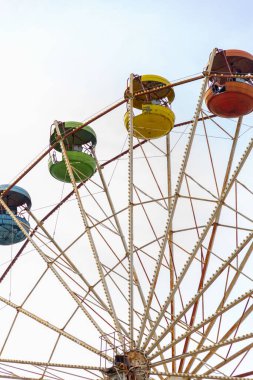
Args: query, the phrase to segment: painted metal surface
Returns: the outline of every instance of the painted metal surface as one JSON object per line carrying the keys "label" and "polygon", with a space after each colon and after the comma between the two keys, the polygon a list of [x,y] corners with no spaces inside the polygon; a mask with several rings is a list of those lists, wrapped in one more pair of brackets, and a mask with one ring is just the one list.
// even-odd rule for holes
{"label": "painted metal surface", "polygon": [[[6,196],[4,194],[3,199],[11,207],[15,207],[20,206],[26,203],[28,208],[30,209],[32,204],[30,196],[28,192],[24,189],[19,186],[13,186]],[[2,184],[4,185],[0,185],[0,193],[6,190],[9,186],[9,184]]]}
{"label": "painted metal surface", "polygon": [[[67,150],[72,150],[73,145],[77,145],[81,146],[81,145],[89,143],[89,142],[94,146],[96,145],[97,141],[96,135],[94,131],[91,127],[87,125],[73,133],[73,134],[67,136],[64,140],[65,146]],[[68,122],[59,123],[59,128],[62,136],[69,133],[70,131],[74,131],[75,129],[80,127],[84,123],[72,121],[68,121]],[[50,145],[52,145],[57,142],[57,135],[55,129],[54,130],[50,137]],[[61,151],[60,145],[58,142],[55,147],[56,151]]]}
{"label": "painted metal surface", "polygon": [[[175,95],[174,90],[170,87],[170,83],[167,79],[157,75],[148,74],[140,76],[136,75],[133,77],[132,84],[132,92],[129,86],[125,92],[125,98],[132,100],[132,107],[138,110],[142,110],[142,114],[133,115],[133,136],[142,139],[155,139],[164,136],[171,131],[174,125],[175,117],[174,112],[170,109],[170,105],[174,99]],[[128,131],[129,130],[130,118],[128,111],[124,116],[124,123]],[[140,91],[145,92],[137,96],[134,95]],[[147,94],[147,91],[151,90],[153,91]]]}
{"label": "painted metal surface", "polygon": [[205,95],[206,104],[209,110],[213,113],[219,116],[229,118],[242,116],[248,114],[253,111],[253,85],[247,83],[233,81],[231,82],[227,82],[225,83],[223,92],[214,92],[212,88],[209,88]]}
{"label": "painted metal surface", "polygon": [[[210,87],[206,93],[205,97],[206,105],[210,111],[219,116],[227,118],[238,117],[249,114],[253,109],[253,83],[250,75],[253,71],[253,56],[249,53],[241,50],[231,49],[229,50],[218,50],[215,56],[212,67],[210,79]],[[235,77],[223,77],[218,74],[231,75],[235,75]]]}
{"label": "painted metal surface", "polygon": [[[152,139],[161,137],[165,135],[170,132],[174,125],[175,117],[173,111],[160,105],[147,104],[149,105],[143,105],[141,114],[133,117],[134,128],[133,133],[134,137],[144,139]],[[127,129],[129,124],[129,115],[127,112],[124,117],[124,122]]]}
{"label": "painted metal surface", "polygon": [[[0,214],[0,245],[10,245],[18,243],[23,241],[26,237],[16,224],[12,219],[10,215],[6,214]],[[17,216],[18,220],[20,221],[27,232],[28,234],[30,226],[30,225],[28,221],[24,218]]]}
{"label": "painted metal surface", "polygon": [[[29,193],[24,189],[18,186],[13,186],[13,187],[8,194],[3,196],[3,201],[10,209],[14,214],[28,234],[30,227],[29,222],[25,219],[23,215],[21,216],[18,215],[18,207],[26,206],[29,210],[31,207],[31,199]],[[26,236],[15,222],[11,216],[6,211],[1,205],[0,207],[0,245],[10,245],[18,243],[25,240]],[[0,192],[2,192],[8,188],[10,184],[4,184],[0,186]]]}
{"label": "painted metal surface", "polygon": [[223,50],[216,53],[213,64],[211,73],[212,72],[227,73],[234,72],[234,74],[236,70],[240,70],[242,74],[243,73],[253,73],[253,55],[245,51],[241,50],[233,49],[228,50]]}
{"label": "painted metal surface", "polygon": [[[74,177],[76,182],[81,182],[87,180],[95,173],[96,167],[96,162],[93,156],[93,151],[97,142],[96,134],[92,128],[88,126],[83,126],[81,129],[82,123],[73,121],[66,122],[57,122],[60,135],[57,134],[56,128],[53,129],[50,138],[50,144],[54,146],[55,152],[50,156],[48,165],[50,174],[57,180],[70,183],[71,179],[67,167],[66,161],[64,158],[62,149],[66,150],[66,154],[72,168]],[[78,130],[72,134],[68,134],[74,130]],[[57,143],[61,136],[63,139]]]}
{"label": "painted metal surface", "polygon": [[[73,171],[76,182],[84,181],[91,177],[95,172],[96,168],[96,164],[95,159],[91,156],[89,154],[77,151],[67,151],[67,155],[70,161]],[[51,157],[48,164],[50,173],[57,180],[70,183],[71,181],[69,175],[67,171],[66,165],[64,160],[54,162]]]}

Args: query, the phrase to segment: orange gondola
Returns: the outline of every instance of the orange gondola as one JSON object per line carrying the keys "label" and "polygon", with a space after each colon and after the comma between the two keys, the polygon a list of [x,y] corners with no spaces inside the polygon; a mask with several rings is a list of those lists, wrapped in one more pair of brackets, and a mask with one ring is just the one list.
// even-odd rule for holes
{"label": "orange gondola", "polygon": [[[211,112],[219,116],[227,118],[243,116],[253,111],[253,84],[250,78],[247,78],[247,74],[251,74],[253,71],[253,56],[249,53],[239,50],[223,50],[216,53],[213,63],[210,80],[210,86],[205,95],[205,101],[208,108]],[[214,74],[237,75],[237,77],[230,78],[217,76]]]}

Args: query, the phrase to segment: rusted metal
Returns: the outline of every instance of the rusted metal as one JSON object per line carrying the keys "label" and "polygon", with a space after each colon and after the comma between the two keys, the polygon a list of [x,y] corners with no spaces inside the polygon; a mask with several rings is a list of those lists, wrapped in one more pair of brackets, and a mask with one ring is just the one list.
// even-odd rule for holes
{"label": "rusted metal", "polygon": [[247,377],[253,375],[253,371],[249,371],[251,372],[241,373],[243,374],[238,374],[234,377]]}
{"label": "rusted metal", "polygon": [[217,82],[212,81],[211,86],[207,91],[205,95],[205,101],[209,111],[222,117],[229,118],[235,118],[251,113],[253,109],[253,85],[246,80],[239,78],[227,81],[220,79],[215,81]]}

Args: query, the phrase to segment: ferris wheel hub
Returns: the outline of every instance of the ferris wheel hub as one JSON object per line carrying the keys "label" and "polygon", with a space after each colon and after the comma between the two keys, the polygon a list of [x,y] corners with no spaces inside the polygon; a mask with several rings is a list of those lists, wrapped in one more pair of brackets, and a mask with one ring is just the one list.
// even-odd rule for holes
{"label": "ferris wheel hub", "polygon": [[115,355],[113,366],[104,370],[105,378],[109,380],[119,380],[117,379],[126,380],[133,380],[131,379],[140,380],[144,380],[149,378],[149,361],[147,357],[144,352],[137,349],[132,350],[128,351],[121,354]]}

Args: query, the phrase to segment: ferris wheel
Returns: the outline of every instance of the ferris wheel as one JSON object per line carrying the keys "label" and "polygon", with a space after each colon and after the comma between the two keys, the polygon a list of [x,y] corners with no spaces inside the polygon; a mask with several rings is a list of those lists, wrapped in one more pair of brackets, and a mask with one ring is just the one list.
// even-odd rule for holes
{"label": "ferris wheel", "polygon": [[[173,82],[157,75],[130,75],[124,98],[84,123],[71,121],[54,121],[51,127],[49,147],[11,183],[0,186],[0,227],[1,260],[0,284],[0,378],[8,379],[65,380],[80,379],[135,380],[158,379],[253,379],[253,254],[253,129],[252,124],[253,98],[253,56],[245,51],[213,49],[205,70],[200,75]],[[127,112],[122,112],[122,126],[129,145],[105,161],[100,156],[100,143],[95,130],[97,120],[125,103]],[[48,167],[48,179],[63,186],[59,201],[45,209],[33,210],[31,193],[22,188],[22,180],[38,171],[40,162]],[[178,123],[180,116],[172,109],[177,87],[199,80],[203,80],[193,118]],[[11,247],[11,259],[6,260],[5,253]],[[117,141],[117,131],[112,130],[111,135]]]}

